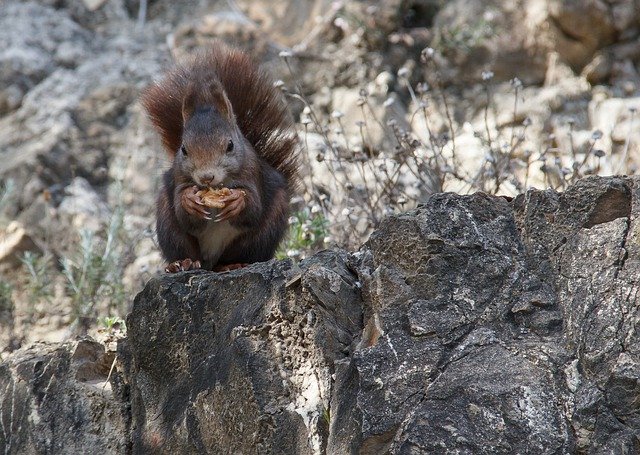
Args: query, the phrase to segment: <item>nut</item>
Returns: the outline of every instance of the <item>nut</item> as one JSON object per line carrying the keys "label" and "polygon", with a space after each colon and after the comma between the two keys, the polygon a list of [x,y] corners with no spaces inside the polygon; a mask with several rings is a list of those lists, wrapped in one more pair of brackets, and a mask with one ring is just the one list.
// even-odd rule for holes
{"label": "nut", "polygon": [[207,188],[207,189],[198,191],[196,195],[200,197],[204,205],[210,208],[215,208],[220,209],[225,207],[226,203],[223,199],[232,194],[231,190],[228,188],[218,188],[220,189]]}

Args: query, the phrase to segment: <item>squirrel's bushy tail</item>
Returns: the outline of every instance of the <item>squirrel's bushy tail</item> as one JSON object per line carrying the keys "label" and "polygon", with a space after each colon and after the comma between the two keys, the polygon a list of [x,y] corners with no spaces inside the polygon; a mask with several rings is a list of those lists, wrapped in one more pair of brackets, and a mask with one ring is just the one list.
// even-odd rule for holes
{"label": "squirrel's bushy tail", "polygon": [[177,65],[142,93],[141,102],[160,136],[167,153],[173,157],[181,146],[183,129],[182,104],[190,83],[207,87],[216,79],[221,83],[230,101],[240,130],[252,145],[259,156],[284,175],[291,189],[296,185],[298,165],[296,146],[297,140],[292,119],[280,90],[274,86],[271,78],[246,53],[229,47],[221,43],[216,43],[210,50],[198,53],[187,61]]}

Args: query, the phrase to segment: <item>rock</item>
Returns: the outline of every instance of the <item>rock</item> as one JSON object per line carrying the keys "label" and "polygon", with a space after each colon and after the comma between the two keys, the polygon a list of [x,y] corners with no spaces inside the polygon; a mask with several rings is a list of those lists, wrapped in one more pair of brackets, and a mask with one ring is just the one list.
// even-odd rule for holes
{"label": "rock", "polygon": [[611,2],[612,18],[616,31],[622,35],[623,39],[630,40],[635,34],[636,38],[640,32],[640,2],[637,0],[623,0],[621,1]]}
{"label": "rock", "polygon": [[[503,81],[518,76],[526,85],[539,83],[545,78],[547,45],[542,39],[532,40],[545,17],[545,11],[540,2],[524,2],[517,0],[504,2],[500,1],[470,1],[455,0],[446,3],[436,16],[434,23],[436,33],[432,46],[446,55],[455,71],[451,78],[477,82],[482,80],[481,72],[489,70],[493,72],[497,80]],[[500,31],[509,30],[508,34]]]}
{"label": "rock", "polygon": [[329,17],[331,19],[335,17],[336,8],[331,6],[331,0],[315,0],[301,3],[294,0],[287,0],[274,5],[271,1],[254,0],[248,1],[242,0],[238,2],[240,8],[253,23],[259,25],[261,30],[265,32],[276,42],[282,46],[291,47],[316,36],[324,27],[323,18]]}
{"label": "rock", "polygon": [[[436,37],[431,46],[444,52],[455,66],[455,78],[478,81],[482,71],[491,70],[498,80],[507,80],[517,75],[526,85],[541,83],[547,68],[547,55],[554,51],[577,72],[582,71],[598,51],[614,43],[619,33],[637,37],[638,6],[636,0],[628,0],[620,2],[606,2],[602,0],[591,0],[580,2],[569,0],[542,0],[523,2],[518,0],[485,2],[479,1],[467,2],[461,0],[448,2],[437,14],[435,19]],[[636,40],[626,38],[631,42]]]}
{"label": "rock", "polygon": [[0,409],[4,431],[0,432],[0,447],[6,453],[91,453],[120,454],[126,452],[126,422],[120,398],[115,396],[106,380],[113,360],[113,354],[107,356],[102,345],[90,339],[83,340],[60,344],[35,344],[16,352],[0,365]]}
{"label": "rock", "polygon": [[622,60],[614,63],[612,69],[612,84],[616,87],[618,87],[622,95],[626,97],[632,97],[640,95],[640,74],[631,60]]}
{"label": "rock", "polygon": [[110,215],[110,209],[99,195],[95,191],[86,180],[80,177],[77,177],[64,189],[66,196],[60,204],[59,209],[60,213],[74,218],[74,223],[78,228],[82,227],[86,227],[96,231],[100,225],[108,222]]}
{"label": "rock", "polygon": [[138,254],[137,258],[129,265],[125,268],[122,280],[125,289],[135,295],[137,290],[144,288],[148,280],[159,273],[163,272],[166,265],[159,251],[152,249],[152,245],[145,245],[144,249],[153,251],[145,255]]}
{"label": "rock", "polygon": [[255,24],[244,15],[237,12],[221,12],[207,15],[195,23],[183,25],[177,29],[171,38],[172,51],[179,58],[185,58],[197,49],[202,49],[213,44],[218,39],[249,50],[257,57],[263,57],[268,48],[268,43]]}
{"label": "rock", "polygon": [[241,453],[322,453],[326,441],[334,360],[346,358],[354,337],[361,328],[361,305],[355,277],[345,264],[345,254],[326,252],[300,264],[299,269],[286,262],[260,264],[226,275],[199,272],[162,277],[151,281],[137,299],[132,312],[127,319],[129,338],[119,355],[125,360],[125,376],[132,398],[132,426],[138,429],[132,435],[133,452],[159,451],[163,453],[214,453],[222,450]]}
{"label": "rock", "polygon": [[331,108],[333,115],[331,127],[339,131],[343,139],[337,145],[367,150],[368,155],[376,156],[382,151],[393,150],[397,142],[391,122],[401,131],[410,131],[410,126],[406,120],[407,116],[406,109],[395,93],[388,93],[386,88],[381,87],[381,83],[370,83],[368,89],[364,114],[359,102],[362,97],[359,89],[336,88],[332,93]]}
{"label": "rock", "polygon": [[0,7],[0,41],[2,45],[0,52],[0,117],[18,108],[25,94],[55,70],[58,65],[69,67],[75,67],[88,52],[88,34],[65,14],[34,2],[4,2]]}
{"label": "rock", "polygon": [[611,56],[607,54],[598,52],[594,57],[585,67],[582,71],[582,75],[593,85],[606,82],[609,78],[611,74],[613,63]]}
{"label": "rock", "polygon": [[[134,453],[392,453],[635,453],[639,447],[636,403],[640,398],[636,295],[640,281],[639,177],[594,177],[581,180],[563,192],[531,190],[512,200],[478,193],[473,195],[435,194],[413,211],[388,217],[357,254],[324,251],[297,265],[273,261],[222,274],[198,271],[154,277],[137,297],[127,321],[128,338],[120,341],[107,412],[84,418],[90,406],[103,406],[106,391],[88,396],[89,381],[103,381],[109,360],[94,342],[83,341],[85,363],[74,362],[74,344],[40,345],[12,354],[0,367],[0,387],[12,387],[15,372],[34,370],[24,359],[64,356],[53,384],[74,392],[54,394],[46,406],[76,406],[80,411],[69,416],[81,428],[112,425],[111,429],[73,442],[87,451],[99,440],[108,448],[126,446]],[[42,439],[24,439],[36,424],[49,441],[67,441],[66,425],[38,405],[38,417],[11,437],[15,451],[28,451]],[[28,403],[31,395],[17,384],[17,403]]]}
{"label": "rock", "polygon": [[[146,74],[152,70],[145,63],[119,58],[113,56],[95,59],[82,65],[75,71],[59,69],[25,96],[22,107],[13,114],[0,120],[0,124],[11,133],[0,138],[0,142],[3,146],[3,163],[0,167],[0,174],[9,174],[16,169],[22,169],[38,159],[46,168],[48,182],[58,182],[74,173],[97,183],[104,182],[106,163],[106,150],[111,142],[95,140],[107,127],[127,121],[125,109],[134,100],[134,93],[130,88],[120,94],[126,101],[114,99],[117,95],[111,92],[109,104],[99,104],[106,115],[99,124],[93,124],[91,128],[80,120],[76,124],[76,119],[84,117],[89,104],[88,99],[95,97],[104,99],[104,92],[115,86],[122,88],[121,73],[141,71]],[[19,154],[12,153],[19,147],[24,152]],[[96,85],[103,87],[93,92]],[[140,83],[142,79],[140,74],[136,77]],[[75,148],[85,146],[81,152]],[[21,129],[16,125],[24,125]]]}
{"label": "rock", "polygon": [[590,61],[597,50],[613,42],[616,31],[610,5],[602,0],[589,0],[578,2],[570,0],[551,0],[548,7],[548,21],[556,50],[574,69],[581,69]]}
{"label": "rock", "polygon": [[589,120],[593,128],[603,131],[604,136],[600,146],[606,150],[613,150],[613,155],[605,171],[612,174],[626,172],[629,164],[628,159],[640,153],[640,135],[636,126],[640,123],[640,97],[624,98],[606,98],[594,97],[588,107]]}
{"label": "rock", "polygon": [[0,269],[12,268],[19,267],[21,263],[20,259],[26,251],[39,252],[39,248],[23,226],[18,221],[13,221],[5,228],[0,230]]}
{"label": "rock", "polygon": [[[103,0],[41,0],[45,3],[70,15],[72,19],[86,29],[92,31],[98,32],[115,31],[123,32],[128,26],[127,22],[131,17],[127,8],[127,3],[132,3],[132,0],[113,0],[109,1]],[[148,3],[154,4],[156,1]],[[131,15],[135,17],[135,13]]]}
{"label": "rock", "polygon": [[[551,404],[561,393],[545,385],[550,383],[544,370],[526,360],[526,355],[513,357],[518,350],[510,347],[526,328],[543,336],[558,334],[562,318],[550,287],[544,286],[538,273],[530,269],[526,277],[517,271],[526,268],[526,255],[518,237],[515,221],[508,203],[481,195],[450,199],[448,195],[435,195],[416,211],[388,219],[372,236],[365,248],[370,257],[361,271],[366,293],[371,304],[367,328],[346,372],[353,382],[336,391],[336,401],[340,402],[355,394],[358,406],[346,410],[342,422],[356,421],[355,434],[329,441],[342,454],[346,447],[366,447],[369,453],[427,453],[465,448],[473,453],[496,453],[510,448],[517,451],[522,437],[529,450],[546,448],[552,453],[568,446],[570,436],[562,427],[562,409]],[[529,308],[510,325],[507,314],[523,303]],[[512,376],[494,381],[490,365],[496,365],[496,371],[509,371]],[[482,268],[483,285],[478,287],[476,281]],[[542,342],[539,349],[555,350]]]}
{"label": "rock", "polygon": [[[605,388],[607,378],[620,378],[616,384],[627,384],[634,364],[619,360],[620,342],[633,332],[610,332],[613,328],[632,324],[631,307],[619,308],[612,302],[620,302],[620,293],[637,292],[637,285],[623,292],[627,278],[615,278],[621,273],[640,274],[635,262],[617,272],[630,229],[632,217],[631,192],[638,184],[638,179],[586,179],[563,194],[533,191],[514,200],[513,205],[481,195],[466,196],[435,195],[414,212],[389,218],[372,236],[364,251],[371,255],[361,268],[364,298],[369,308],[362,338],[349,363],[336,378],[335,403],[347,403],[344,414],[331,426],[329,447],[333,454],[366,449],[367,453],[427,453],[467,450],[471,453],[572,453],[575,442],[564,422],[564,401],[570,399],[562,369],[577,355],[579,384],[595,381]],[[593,447],[615,440],[607,423],[600,419],[584,435]],[[615,393],[623,404],[638,394],[627,386]],[[581,309],[588,288],[600,310]],[[630,436],[617,441],[618,447],[633,451],[638,441]],[[616,434],[632,434],[635,424],[617,425]],[[599,410],[617,416],[623,413],[610,408]],[[578,343],[555,343],[566,336]],[[568,261],[565,257],[580,253],[580,258]],[[473,284],[482,273],[483,286]],[[348,424],[350,432],[338,430]],[[581,319],[586,313],[591,322]]]}
{"label": "rock", "polygon": [[107,0],[83,0],[84,3],[89,10],[90,11],[94,11],[101,7],[106,1]]}
{"label": "rock", "polygon": [[[88,59],[84,54],[88,49],[89,34],[69,18],[65,12],[27,3],[12,6],[2,6],[10,15],[0,19],[17,23],[26,20],[23,16],[33,13],[29,20],[37,22],[26,28],[51,30],[42,36],[36,34],[32,41],[26,40],[25,60],[45,61],[30,54],[37,51],[47,54],[46,69],[20,101],[20,108],[0,118],[0,127],[5,134],[0,135],[0,174],[3,179],[12,180],[16,188],[24,189],[6,210],[17,217],[30,211],[49,212],[59,204],[64,196],[62,190],[76,177],[81,177],[94,186],[106,186],[112,176],[116,181],[128,177],[131,185],[119,190],[120,203],[125,198],[132,212],[148,212],[154,198],[153,188],[159,180],[162,155],[153,149],[150,129],[143,129],[144,115],[135,103],[139,90],[159,72],[163,58],[162,51],[146,44],[152,37],[139,36],[136,40],[123,34],[120,41],[115,40],[105,43],[100,36],[95,36],[92,45],[101,46],[101,52]],[[0,42],[7,34],[7,40],[14,39],[11,25],[0,29]],[[39,22],[50,16],[57,25],[53,28]],[[38,196],[43,194],[48,194],[44,210]],[[55,59],[50,56],[54,51],[65,55]],[[46,231],[38,229],[37,235],[44,237]]]}

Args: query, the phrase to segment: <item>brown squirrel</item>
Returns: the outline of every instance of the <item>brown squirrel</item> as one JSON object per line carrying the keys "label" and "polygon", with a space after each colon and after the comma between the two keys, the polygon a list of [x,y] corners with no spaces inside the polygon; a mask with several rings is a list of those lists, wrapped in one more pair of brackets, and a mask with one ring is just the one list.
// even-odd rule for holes
{"label": "brown squirrel", "polygon": [[[153,84],[142,93],[141,101],[172,160],[172,166],[164,175],[162,188],[157,201],[157,235],[162,253],[168,262],[167,273],[203,267],[212,270],[228,270],[272,258],[287,229],[290,199],[296,186],[298,167],[293,121],[280,90],[275,87],[266,72],[257,66],[247,54],[219,43],[169,71],[161,80]],[[224,186],[230,190],[222,199],[225,208],[215,209],[203,205],[199,190]]]}

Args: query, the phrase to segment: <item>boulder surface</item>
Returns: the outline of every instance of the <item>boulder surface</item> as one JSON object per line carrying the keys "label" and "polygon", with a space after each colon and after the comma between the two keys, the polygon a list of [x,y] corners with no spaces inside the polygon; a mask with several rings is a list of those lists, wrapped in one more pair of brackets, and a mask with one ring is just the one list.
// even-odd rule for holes
{"label": "boulder surface", "polygon": [[119,343],[109,388],[95,387],[95,381],[105,382],[111,359],[88,340],[60,345],[37,345],[16,351],[0,369],[0,453],[88,453],[99,444],[103,453],[173,453],[410,454],[445,453],[504,454],[639,453],[640,351],[637,326],[640,273],[640,177],[591,178],[583,179],[563,192],[531,190],[511,200],[479,193],[472,195],[436,194],[414,210],[386,218],[359,252],[324,251],[303,262],[273,261],[222,274],[200,271],[154,277],[137,297],[127,321],[128,337]]}

